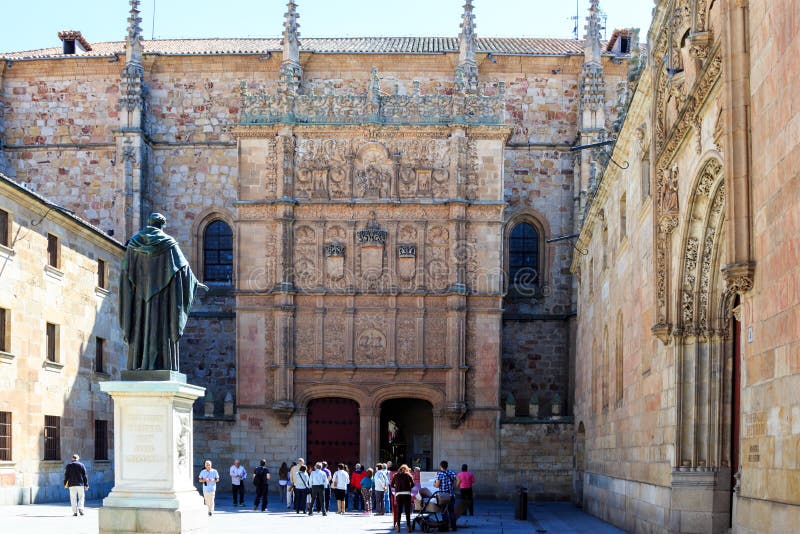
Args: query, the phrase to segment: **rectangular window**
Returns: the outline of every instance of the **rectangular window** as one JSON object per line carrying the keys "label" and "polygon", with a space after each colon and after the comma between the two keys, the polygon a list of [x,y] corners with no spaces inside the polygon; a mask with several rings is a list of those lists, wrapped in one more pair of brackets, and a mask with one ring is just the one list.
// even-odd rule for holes
{"label": "rectangular window", "polygon": [[10,245],[10,217],[9,213],[3,210],[0,210],[0,245],[7,247],[11,246]]}
{"label": "rectangular window", "polygon": [[60,441],[60,416],[51,416],[45,415],[44,432],[44,444],[45,453],[44,460],[61,460]]}
{"label": "rectangular window", "polygon": [[94,460],[108,460],[108,421],[102,420],[95,420],[95,445]]}
{"label": "rectangular window", "polygon": [[106,287],[106,262],[102,259],[97,259],[97,287],[105,289]]}
{"label": "rectangular window", "polygon": [[12,416],[11,412],[0,412],[0,461],[12,461]]}
{"label": "rectangular window", "polygon": [[46,359],[51,362],[58,362],[58,342],[57,344],[58,329],[57,325],[50,323],[46,323]]}
{"label": "rectangular window", "polygon": [[99,373],[104,372],[104,359],[105,339],[96,336],[96,344],[95,367],[95,371]]}
{"label": "rectangular window", "polygon": [[59,255],[60,241],[58,237],[52,234],[48,234],[48,246],[47,250],[48,254],[48,265],[55,268],[59,268]]}
{"label": "rectangular window", "polygon": [[9,327],[8,322],[10,314],[8,310],[4,308],[0,308],[0,352],[10,352],[9,333]]}

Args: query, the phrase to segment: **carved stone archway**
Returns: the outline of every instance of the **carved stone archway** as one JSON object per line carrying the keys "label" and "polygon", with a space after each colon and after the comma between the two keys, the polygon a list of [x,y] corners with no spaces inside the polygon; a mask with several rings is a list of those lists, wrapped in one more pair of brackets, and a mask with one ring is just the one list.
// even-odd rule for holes
{"label": "carved stone archway", "polygon": [[729,512],[729,500],[716,498],[718,492],[729,491],[730,468],[728,451],[723,450],[725,430],[730,424],[729,415],[725,409],[729,369],[727,364],[729,351],[728,322],[718,311],[726,299],[722,270],[725,260],[724,226],[726,193],[721,161],[710,157],[701,166],[690,195],[684,220],[679,272],[674,298],[676,314],[673,335],[675,342],[675,382],[677,386],[677,425],[675,462],[672,479],[673,502],[685,502],[678,494],[684,491],[709,491],[707,509],[701,510],[712,515]]}

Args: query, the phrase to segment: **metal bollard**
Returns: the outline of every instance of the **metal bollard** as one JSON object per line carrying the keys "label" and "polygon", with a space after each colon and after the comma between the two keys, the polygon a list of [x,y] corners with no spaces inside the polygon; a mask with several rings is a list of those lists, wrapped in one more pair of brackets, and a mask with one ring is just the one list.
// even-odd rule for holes
{"label": "metal bollard", "polygon": [[515,507],[514,518],[518,520],[527,520],[528,496],[528,489],[525,487],[519,487],[517,495],[515,501]]}

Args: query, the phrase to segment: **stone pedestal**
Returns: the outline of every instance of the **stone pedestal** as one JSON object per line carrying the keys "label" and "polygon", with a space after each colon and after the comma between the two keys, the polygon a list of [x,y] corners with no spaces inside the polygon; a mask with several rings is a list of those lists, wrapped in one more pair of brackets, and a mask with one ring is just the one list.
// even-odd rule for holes
{"label": "stone pedestal", "polygon": [[192,533],[207,532],[208,522],[207,510],[201,497],[193,484],[193,427],[192,406],[195,400],[204,394],[204,388],[187,384],[183,375],[159,377],[155,380],[113,381],[101,383],[101,389],[111,395],[114,403],[114,444],[115,484],[99,512],[99,532],[113,534],[150,532],[169,533]]}

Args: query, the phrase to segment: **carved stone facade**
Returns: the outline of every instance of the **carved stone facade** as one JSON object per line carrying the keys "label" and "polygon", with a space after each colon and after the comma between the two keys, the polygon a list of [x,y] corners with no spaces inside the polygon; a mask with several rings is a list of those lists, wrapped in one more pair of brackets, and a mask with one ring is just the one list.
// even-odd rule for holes
{"label": "carved stone facade", "polygon": [[[581,157],[570,151],[575,142],[602,140],[617,117],[615,90],[628,76],[628,54],[613,56],[600,43],[598,4],[593,2],[588,40],[478,39],[471,0],[465,3],[458,38],[300,39],[298,5],[288,2],[282,39],[143,41],[138,0],[132,0],[125,43],[92,43],[92,51],[64,57],[59,49],[4,55],[1,62],[0,168],[124,241],[151,210],[166,213],[170,232],[202,275],[205,231],[213,221],[224,221],[233,230],[233,279],[198,298],[181,345],[181,363],[191,382],[207,388],[206,401],[195,406],[195,465],[209,449],[223,457],[267,458],[271,467],[307,451],[311,403],[334,396],[358,403],[358,453],[365,463],[379,460],[383,404],[401,399],[428,402],[433,429],[427,452],[432,464],[442,458],[468,463],[482,481],[482,492],[500,494],[501,450],[523,453],[504,426],[523,427],[530,440],[548,432],[553,401],[563,400],[557,435],[567,441],[572,398],[574,299],[569,242],[546,242],[575,231],[577,198],[586,203],[590,169],[602,167],[599,157]],[[539,258],[523,283],[510,288],[507,278],[509,232],[522,221],[537,229]],[[537,486],[537,495],[566,499],[567,475],[548,473],[548,456],[563,456],[565,450],[551,435],[529,461],[554,487]],[[541,418],[529,417],[524,404],[535,395],[542,405]],[[520,409],[507,419],[500,399],[518,398]]]}
{"label": "carved stone facade", "polygon": [[[698,0],[657,1],[649,37],[652,47],[612,154],[613,160],[630,162],[627,168],[608,165],[589,209],[577,244],[587,255],[574,255],[572,271],[579,277],[575,413],[579,438],[576,442],[576,500],[592,513],[633,532],[790,532],[800,519],[796,465],[786,462],[783,451],[796,449],[797,433],[790,425],[797,402],[795,383],[800,369],[790,363],[800,343],[800,333],[785,322],[798,315],[798,299],[777,297],[795,273],[797,234],[797,172],[790,163],[800,152],[800,137],[788,126],[799,114],[782,103],[783,95],[797,91],[797,67],[773,48],[798,50],[797,33],[763,23],[795,17],[795,5],[769,2],[709,2]],[[617,392],[616,402],[607,398],[609,390]]]}

